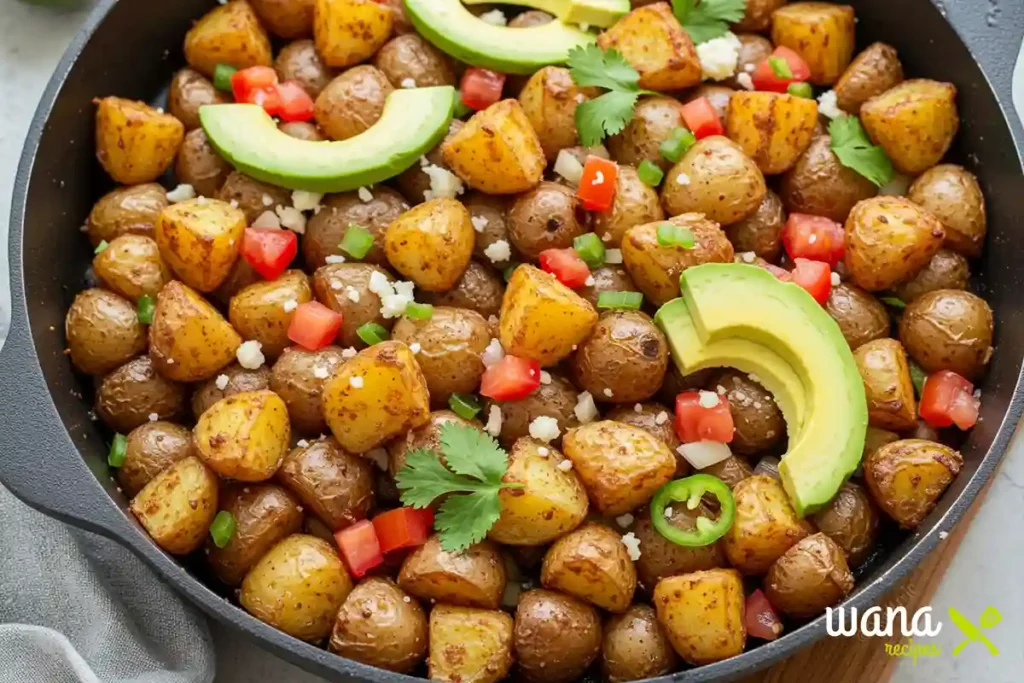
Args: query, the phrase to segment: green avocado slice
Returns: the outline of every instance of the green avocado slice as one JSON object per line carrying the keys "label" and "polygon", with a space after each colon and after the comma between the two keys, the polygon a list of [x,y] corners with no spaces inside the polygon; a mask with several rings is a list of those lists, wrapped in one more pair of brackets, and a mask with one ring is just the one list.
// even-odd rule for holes
{"label": "green avocado slice", "polygon": [[[631,5],[629,0],[519,0],[516,4],[549,13],[566,23],[587,24],[601,28],[609,28],[623,16],[629,13]],[[477,5],[490,3],[492,0],[462,0],[464,5]]]}
{"label": "green avocado slice", "polygon": [[201,125],[214,148],[237,169],[256,179],[289,189],[323,193],[343,192],[374,184],[396,176],[413,165],[446,136],[456,99],[456,90],[450,86],[394,90],[388,97],[380,119],[369,129],[357,136],[343,141],[318,142],[299,140],[280,131],[271,117],[259,106],[247,104],[206,105],[199,109]]}
{"label": "green avocado slice", "polygon": [[527,28],[515,28],[493,25],[481,20],[466,9],[460,0],[405,0],[406,10],[413,25],[421,35],[441,50],[470,65],[494,70],[508,74],[529,75],[546,66],[566,63],[570,49],[596,42],[596,36],[560,21]]}

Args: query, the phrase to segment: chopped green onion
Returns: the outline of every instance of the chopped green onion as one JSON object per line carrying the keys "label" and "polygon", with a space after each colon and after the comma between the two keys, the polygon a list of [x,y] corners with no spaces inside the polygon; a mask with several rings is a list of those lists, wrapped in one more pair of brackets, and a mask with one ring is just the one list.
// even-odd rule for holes
{"label": "chopped green onion", "polygon": [[927,379],[927,375],[923,369],[918,364],[911,360],[909,363],[909,372],[915,391],[916,397],[920,398],[923,392],[924,385]]}
{"label": "chopped green onion", "polygon": [[221,510],[217,514],[213,522],[210,527],[210,534],[215,545],[219,548],[224,548],[231,539],[235,532],[236,528],[236,521],[233,515],[229,512],[225,510]]}
{"label": "chopped green onion", "polygon": [[413,320],[421,320],[430,319],[433,313],[434,307],[429,304],[414,302],[410,302],[406,307],[404,314],[407,317]]}
{"label": "chopped green onion", "polygon": [[475,111],[465,103],[462,98],[461,91],[456,94],[458,95],[454,109],[453,117],[457,119],[461,119],[467,115]]}
{"label": "chopped green onion", "polygon": [[660,246],[677,246],[686,249],[692,249],[695,245],[695,237],[692,231],[687,228],[671,223],[660,223],[657,230],[657,239]]}
{"label": "chopped green onion", "polygon": [[597,307],[600,309],[626,309],[637,310],[641,307],[643,300],[643,294],[639,292],[625,291],[613,291],[609,292],[601,292],[598,298]]}
{"label": "chopped green onion", "polygon": [[108,464],[112,467],[119,468],[123,466],[126,459],[127,437],[120,433],[116,433],[113,439],[108,455]]}
{"label": "chopped green onion", "polygon": [[573,245],[575,250],[582,260],[592,269],[600,267],[604,264],[606,251],[604,244],[598,236],[594,233],[587,233],[574,238]]}
{"label": "chopped green onion", "polygon": [[213,82],[216,89],[227,92],[232,92],[232,86],[231,82],[232,76],[236,73],[237,69],[229,64],[223,63],[219,63],[215,66]]}
{"label": "chopped green onion", "polygon": [[516,268],[518,268],[521,264],[513,261],[504,269],[503,274],[505,282],[509,282]]}
{"label": "chopped green onion", "polygon": [[140,323],[147,324],[152,324],[155,308],[155,303],[154,298],[150,295],[144,295],[139,298],[138,303],[137,316]]}
{"label": "chopped green onion", "polygon": [[768,59],[768,63],[776,77],[782,79],[791,79],[794,77],[790,66],[787,60],[781,57],[775,56],[770,56]]}
{"label": "chopped green onion", "polygon": [[670,137],[660,145],[659,150],[662,156],[667,160],[673,163],[678,163],[685,153],[696,143],[696,139],[692,132],[685,128],[681,127],[677,127],[673,132]]}
{"label": "chopped green onion", "polygon": [[358,337],[365,343],[370,346],[383,342],[389,339],[389,334],[386,328],[377,323],[370,322],[362,325],[356,330]]}
{"label": "chopped green onion", "polygon": [[349,224],[348,228],[339,246],[344,251],[356,259],[362,259],[369,253],[373,246],[374,239],[371,233],[364,227],[354,224]]}
{"label": "chopped green onion", "polygon": [[879,299],[886,305],[898,310],[902,310],[906,308],[906,303],[898,297],[892,296],[884,296]]}
{"label": "chopped green onion", "polygon": [[649,160],[644,160],[638,167],[637,172],[639,179],[645,184],[651,187],[656,187],[660,185],[664,178],[664,171],[656,164]]}
{"label": "chopped green onion", "polygon": [[465,419],[469,420],[475,418],[481,409],[481,405],[475,396],[468,394],[453,393],[449,399],[449,406],[456,414]]}
{"label": "chopped green onion", "polygon": [[102,240],[96,247],[93,254],[99,254],[108,248],[110,244],[106,240]]}
{"label": "chopped green onion", "polygon": [[788,94],[798,97],[808,99],[813,99],[814,95],[812,86],[808,83],[804,82],[793,83],[788,86],[787,90]]}

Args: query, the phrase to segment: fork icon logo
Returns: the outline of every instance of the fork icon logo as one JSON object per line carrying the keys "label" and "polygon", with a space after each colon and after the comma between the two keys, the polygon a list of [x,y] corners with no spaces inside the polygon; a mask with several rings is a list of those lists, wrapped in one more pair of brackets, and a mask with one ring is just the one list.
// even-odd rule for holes
{"label": "fork icon logo", "polygon": [[960,643],[953,651],[954,656],[958,655],[970,642],[979,642],[985,645],[992,656],[998,656],[999,651],[991,641],[982,633],[982,629],[989,629],[1001,622],[1002,616],[996,608],[990,606],[984,611],[979,620],[979,626],[974,625],[962,614],[953,607],[948,608],[949,615],[955,625],[963,632],[967,639]]}

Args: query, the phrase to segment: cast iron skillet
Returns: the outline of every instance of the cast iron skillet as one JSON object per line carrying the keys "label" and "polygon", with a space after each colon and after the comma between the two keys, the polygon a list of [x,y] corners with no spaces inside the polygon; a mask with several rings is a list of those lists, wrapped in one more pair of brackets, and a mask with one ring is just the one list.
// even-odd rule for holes
{"label": "cast iron skillet", "polygon": [[[13,317],[11,333],[0,359],[0,481],[27,504],[68,523],[113,538],[139,555],[162,577],[211,616],[240,630],[259,644],[310,671],[330,679],[387,683],[417,680],[345,660],[293,638],[253,618],[208,588],[152,543],[132,517],[107,468],[104,436],[89,416],[90,406],[82,399],[84,387],[64,355],[63,319],[92,256],[78,230],[96,199],[110,187],[94,158],[92,97],[111,94],[145,100],[157,98],[180,63],[182,39],[191,22],[212,6],[211,0],[153,3],[149,0],[103,0],[58,66],[31,125],[15,184],[10,236]],[[1024,177],[1014,131],[1022,139],[1011,106],[1011,76],[1024,29],[1024,6],[1013,0],[956,0],[951,25],[942,17],[946,10],[928,0],[851,0],[859,16],[858,37],[864,44],[878,39],[896,46],[909,74],[954,82],[958,86],[962,126],[953,156],[978,174],[988,203],[990,232],[977,286],[995,311],[997,345],[984,391],[982,420],[964,445],[965,467],[928,519],[912,534],[892,539],[890,548],[864,572],[847,604],[862,609],[878,601],[935,546],[940,532],[951,528],[967,509],[1004,454],[1024,406],[1020,373],[1024,342],[1024,308],[1019,305],[1024,279],[1019,260],[1024,251],[1024,233],[1017,224],[1024,211]],[[658,679],[663,682],[723,680],[745,674],[790,655],[825,634],[823,616],[767,645],[722,662]]]}

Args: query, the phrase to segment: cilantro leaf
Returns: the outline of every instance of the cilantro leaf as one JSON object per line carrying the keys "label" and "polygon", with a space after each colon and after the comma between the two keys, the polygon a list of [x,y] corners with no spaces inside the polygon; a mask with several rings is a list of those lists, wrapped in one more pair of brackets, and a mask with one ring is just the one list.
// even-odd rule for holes
{"label": "cilantro leaf", "polygon": [[622,131],[632,118],[634,108],[640,95],[657,93],[639,88],[639,73],[629,63],[620,52],[614,49],[603,50],[595,44],[572,49],[567,59],[573,81],[580,87],[600,87],[609,91],[595,99],[582,102],[577,106],[575,115],[580,143],[587,147],[598,145],[608,135],[614,135]]}
{"label": "cilantro leaf", "polygon": [[742,19],[746,11],[747,0],[687,0],[672,0],[674,13],[695,44],[703,43],[722,36],[729,31],[729,24],[738,22]]}
{"label": "cilantro leaf", "polygon": [[501,506],[496,489],[492,492],[479,491],[468,495],[449,496],[442,504],[435,518],[435,526],[441,532],[440,537],[443,550],[454,552],[459,552],[484,539],[490,529],[500,516]]}
{"label": "cilantro leaf", "polygon": [[599,87],[610,90],[638,90],[639,73],[628,62],[619,51],[612,49],[603,51],[596,43],[574,48],[569,52],[567,63],[571,71],[574,82],[581,87]]}
{"label": "cilantro leaf", "polygon": [[829,133],[831,137],[831,149],[842,164],[858,173],[880,187],[892,181],[894,174],[892,163],[882,148],[871,143],[857,117],[848,115],[833,119],[829,127]]}
{"label": "cilantro leaf", "polygon": [[607,136],[618,134],[627,126],[632,117],[634,108],[639,96],[638,92],[609,92],[595,99],[583,102],[577,106],[575,117],[581,146],[590,147],[599,144]]}
{"label": "cilantro leaf", "polygon": [[456,474],[474,478],[493,485],[500,486],[502,477],[507,469],[507,456],[491,435],[476,429],[468,429],[463,425],[448,422],[440,427],[440,440],[448,467]]}
{"label": "cilantro leaf", "polygon": [[436,453],[425,449],[418,449],[408,454],[406,464],[396,475],[396,484],[401,493],[401,499],[404,504],[419,508],[425,508],[441,496],[452,491],[464,490],[463,485],[471,482],[453,473],[442,464]]}

